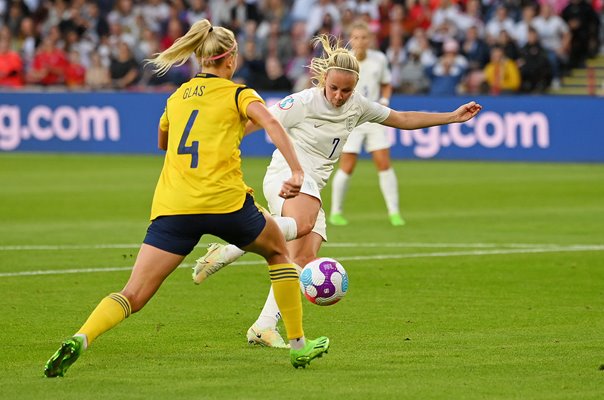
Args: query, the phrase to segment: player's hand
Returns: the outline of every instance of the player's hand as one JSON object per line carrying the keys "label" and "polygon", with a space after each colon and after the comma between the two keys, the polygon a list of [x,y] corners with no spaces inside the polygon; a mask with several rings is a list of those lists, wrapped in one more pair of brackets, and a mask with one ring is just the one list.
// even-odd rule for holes
{"label": "player's hand", "polygon": [[304,173],[301,171],[297,172],[292,172],[292,176],[287,180],[283,182],[282,188],[279,194],[279,196],[285,199],[293,198],[297,196],[300,192],[301,187],[304,179]]}
{"label": "player's hand", "polygon": [[476,102],[472,101],[461,106],[453,112],[454,116],[454,122],[463,122],[467,121],[475,116],[482,110],[482,106]]}

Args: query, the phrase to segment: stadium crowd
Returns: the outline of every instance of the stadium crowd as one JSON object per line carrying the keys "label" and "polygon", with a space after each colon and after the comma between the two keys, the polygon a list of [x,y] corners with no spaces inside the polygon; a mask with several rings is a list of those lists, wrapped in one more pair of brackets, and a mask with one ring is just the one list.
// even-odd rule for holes
{"label": "stadium crowd", "polygon": [[312,56],[322,50],[312,46],[311,40],[316,34],[327,33],[348,41],[350,27],[356,19],[365,19],[375,34],[375,46],[386,54],[391,66],[394,92],[413,94],[452,95],[462,93],[538,93],[559,85],[561,77],[571,69],[584,66],[586,60],[599,54],[604,32],[602,28],[604,0],[170,0],[0,0],[0,86],[3,90],[26,88],[69,90],[109,90],[170,91],[195,74],[199,68],[194,58],[173,69],[164,76],[158,77],[144,60],[167,48],[197,20],[207,18],[215,25],[228,27],[236,33],[239,45],[239,69],[234,79],[260,90],[297,91],[310,85],[307,67]]}

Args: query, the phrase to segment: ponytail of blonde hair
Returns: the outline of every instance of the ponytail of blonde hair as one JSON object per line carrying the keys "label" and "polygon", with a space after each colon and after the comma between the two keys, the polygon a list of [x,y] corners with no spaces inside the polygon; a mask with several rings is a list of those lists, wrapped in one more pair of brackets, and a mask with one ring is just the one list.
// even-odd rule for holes
{"label": "ponytail of blonde hair", "polygon": [[340,40],[332,36],[326,35],[321,35],[312,39],[315,46],[321,45],[324,53],[324,57],[316,57],[312,58],[311,63],[309,67],[311,72],[311,79],[316,86],[321,87],[325,87],[325,82],[326,76],[329,70],[336,69],[350,72],[355,74],[358,81],[359,73],[359,64],[356,58],[352,52],[342,46]]}
{"label": "ponytail of blonde hair", "polygon": [[155,54],[154,58],[145,60],[155,66],[154,72],[160,76],[165,74],[173,65],[179,66],[182,65],[194,54],[199,63],[202,67],[206,67],[216,65],[222,62],[224,56],[237,51],[237,46],[235,36],[231,30],[218,26],[214,27],[207,19],[202,19],[194,23],[186,33],[186,34],[179,38],[167,49],[160,53]]}

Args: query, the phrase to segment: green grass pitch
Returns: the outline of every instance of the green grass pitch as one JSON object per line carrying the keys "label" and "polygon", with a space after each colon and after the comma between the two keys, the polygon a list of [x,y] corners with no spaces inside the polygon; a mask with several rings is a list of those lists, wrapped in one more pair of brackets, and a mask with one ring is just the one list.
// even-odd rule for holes
{"label": "green grass pitch", "polygon": [[[401,193],[401,210],[408,224],[401,228],[389,227],[373,164],[364,159],[352,179],[346,210],[349,227],[328,227],[329,240],[320,255],[338,258],[349,272],[350,291],[340,303],[330,307],[317,307],[304,300],[305,329],[308,336],[328,335],[333,343],[329,354],[302,371],[290,367],[287,351],[247,347],[245,333],[261,308],[270,283],[260,258],[251,254],[198,287],[192,284],[189,267],[212,237],[203,238],[199,247],[165,283],[147,307],[98,339],[62,379],[43,379],[43,365],[62,340],[75,332],[102,297],[123,287],[147,226],[151,197],[163,160],[158,156],[1,154],[0,161],[0,305],[2,310],[0,396],[4,399],[302,399],[604,399],[604,281],[604,165],[411,161],[395,162]],[[268,159],[244,160],[245,180],[256,189],[261,202],[261,183]],[[329,186],[323,195],[329,205]]]}

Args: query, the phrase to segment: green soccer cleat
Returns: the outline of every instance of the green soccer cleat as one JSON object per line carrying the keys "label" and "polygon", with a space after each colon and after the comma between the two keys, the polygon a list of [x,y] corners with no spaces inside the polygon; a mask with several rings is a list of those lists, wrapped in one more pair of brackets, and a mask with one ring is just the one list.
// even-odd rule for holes
{"label": "green soccer cleat", "polygon": [[329,223],[336,226],[345,226],[349,223],[347,219],[341,214],[331,214],[329,218]]}
{"label": "green soccer cleat", "polygon": [[310,365],[310,361],[316,358],[320,358],[323,354],[328,352],[329,347],[330,343],[328,337],[322,336],[314,340],[307,340],[305,347],[299,350],[290,349],[290,355],[292,364],[296,369],[300,367],[304,368],[308,365]]}
{"label": "green soccer cleat", "polygon": [[389,217],[391,224],[391,225],[396,226],[401,226],[405,225],[405,221],[398,212],[393,214],[390,214]]}
{"label": "green soccer cleat", "polygon": [[46,363],[44,371],[44,375],[50,378],[60,376],[58,377],[63,377],[68,368],[78,359],[82,352],[84,339],[81,337],[73,337],[64,341],[61,346]]}
{"label": "green soccer cleat", "polygon": [[196,264],[193,268],[192,277],[195,284],[200,284],[207,278],[230,263],[224,259],[223,252],[225,245],[217,243],[210,243],[206,254],[200,258],[196,260]]}

